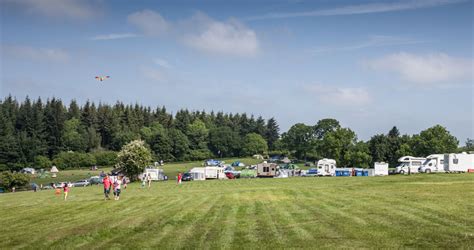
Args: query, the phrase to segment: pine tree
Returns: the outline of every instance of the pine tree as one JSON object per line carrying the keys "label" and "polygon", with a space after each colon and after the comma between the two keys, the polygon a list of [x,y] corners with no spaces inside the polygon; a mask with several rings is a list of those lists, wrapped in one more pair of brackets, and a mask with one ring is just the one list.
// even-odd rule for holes
{"label": "pine tree", "polygon": [[268,144],[269,151],[270,150],[275,150],[275,143],[278,141],[279,137],[279,127],[275,119],[272,117],[267,121],[264,138],[265,138]]}

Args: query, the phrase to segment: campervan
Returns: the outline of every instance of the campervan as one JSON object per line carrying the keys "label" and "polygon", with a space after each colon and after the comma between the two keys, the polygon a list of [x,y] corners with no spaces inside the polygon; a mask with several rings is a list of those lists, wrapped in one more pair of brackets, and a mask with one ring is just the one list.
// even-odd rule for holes
{"label": "campervan", "polygon": [[336,161],[333,159],[327,159],[326,158],[319,160],[317,163],[317,175],[320,176],[335,176],[336,166]]}
{"label": "campervan", "polygon": [[426,157],[426,161],[424,162],[420,168],[420,172],[424,173],[441,172],[445,172],[444,169],[444,155],[442,154],[434,154]]}
{"label": "campervan", "polygon": [[417,173],[419,172],[419,169],[426,160],[426,158],[419,157],[405,156],[404,156],[400,158],[399,157],[398,162],[400,162],[400,165],[396,167],[396,172],[400,174]]}
{"label": "campervan", "polygon": [[277,173],[277,164],[273,163],[262,163],[257,165],[257,177],[275,177]]}
{"label": "campervan", "polygon": [[227,178],[224,172],[224,168],[220,167],[211,166],[207,166],[206,168],[205,166],[205,178],[208,179],[225,179]]}
{"label": "campervan", "polygon": [[444,170],[447,172],[467,172],[471,169],[474,169],[474,154],[468,154],[464,152],[463,153],[457,154],[445,154],[444,157]]}
{"label": "campervan", "polygon": [[382,162],[375,162],[374,165],[374,175],[377,176],[384,176],[388,175],[388,170],[389,166],[388,163]]}

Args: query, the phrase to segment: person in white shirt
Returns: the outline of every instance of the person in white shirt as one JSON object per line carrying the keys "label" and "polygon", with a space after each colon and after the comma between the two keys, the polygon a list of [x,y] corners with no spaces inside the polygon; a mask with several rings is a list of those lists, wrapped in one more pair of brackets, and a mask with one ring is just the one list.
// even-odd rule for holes
{"label": "person in white shirt", "polygon": [[115,200],[119,200],[120,198],[121,188],[122,182],[122,178],[124,177],[120,176],[119,176],[114,183],[114,198]]}

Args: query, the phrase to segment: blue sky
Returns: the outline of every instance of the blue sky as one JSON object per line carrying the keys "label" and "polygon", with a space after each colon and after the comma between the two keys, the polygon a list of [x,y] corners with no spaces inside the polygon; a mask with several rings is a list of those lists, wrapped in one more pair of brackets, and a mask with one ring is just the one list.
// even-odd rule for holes
{"label": "blue sky", "polygon": [[[184,1],[66,0],[1,0],[1,96],[13,95],[22,100],[27,95],[31,97],[59,97],[67,102],[73,98],[82,103],[89,99],[97,102],[114,103],[118,100],[125,102],[156,106],[164,105],[172,111],[182,108],[231,112],[244,112],[267,118],[276,117],[283,132],[296,123],[314,124],[320,119],[330,117],[338,119],[344,126],[352,128],[364,140],[377,133],[386,133],[394,124],[404,133],[413,134],[436,124],[444,125],[464,144],[465,138],[474,138],[473,35],[473,1],[453,0],[401,1],[301,1],[297,0],[273,1]],[[99,83],[93,78],[97,75],[111,75],[109,80]]]}

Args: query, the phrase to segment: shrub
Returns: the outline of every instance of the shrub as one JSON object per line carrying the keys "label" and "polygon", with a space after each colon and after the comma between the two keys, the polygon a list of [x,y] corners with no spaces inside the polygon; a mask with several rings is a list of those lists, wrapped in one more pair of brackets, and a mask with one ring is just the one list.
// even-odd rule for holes
{"label": "shrub", "polygon": [[8,190],[12,190],[10,189],[14,187],[19,188],[27,186],[29,184],[30,178],[28,174],[17,173],[7,172],[3,172],[1,173],[0,174],[0,186]]}
{"label": "shrub", "polygon": [[118,154],[118,164],[119,166],[131,180],[136,180],[139,174],[142,173],[146,166],[147,166],[151,163],[152,159],[151,153],[149,149],[145,146],[144,141],[139,140],[135,140],[125,145],[122,149]]}
{"label": "shrub", "polygon": [[52,162],[51,161],[48,157],[42,156],[36,156],[34,161],[35,167],[40,168],[48,168],[52,166]]}
{"label": "shrub", "polygon": [[62,152],[60,153],[54,157],[53,162],[59,169],[77,168],[84,167],[89,167],[95,165],[96,165],[96,161],[95,156],[89,153],[67,152]]}
{"label": "shrub", "polygon": [[117,152],[111,151],[96,151],[98,152],[94,152],[93,155],[94,156],[96,160],[96,164],[100,166],[112,166],[116,164],[117,162]]}

